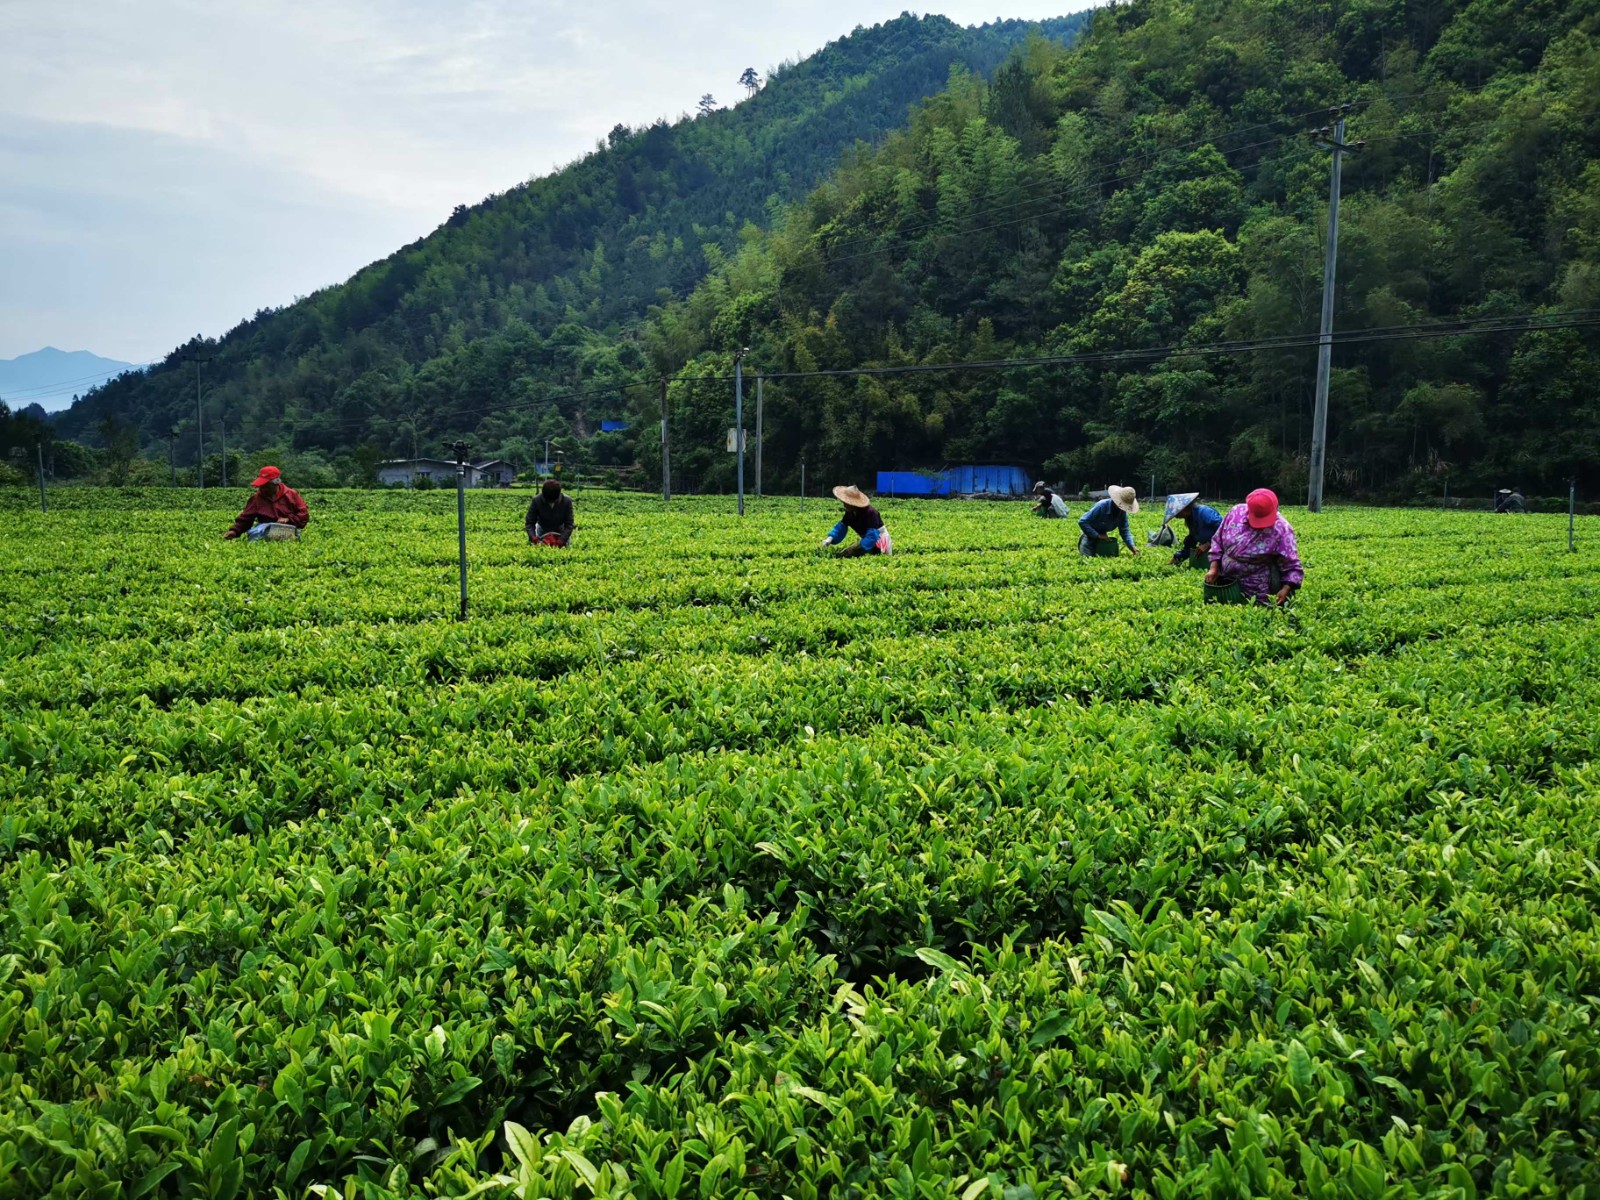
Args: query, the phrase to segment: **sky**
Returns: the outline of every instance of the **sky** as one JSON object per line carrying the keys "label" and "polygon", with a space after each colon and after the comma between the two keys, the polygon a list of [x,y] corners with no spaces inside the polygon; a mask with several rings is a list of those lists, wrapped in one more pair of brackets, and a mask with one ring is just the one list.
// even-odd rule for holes
{"label": "sky", "polygon": [[[578,159],[619,122],[635,126],[688,112],[704,92],[732,104],[741,71],[800,59],[854,28],[898,16],[905,0],[702,0],[695,4],[657,0],[145,0],[0,0],[0,359],[52,345],[138,363],[156,358],[196,333],[215,337],[261,308],[281,305],[335,282],[439,226],[456,204],[475,202]],[[953,0],[929,8],[963,24],[1060,15],[1087,7],[1085,0]]]}

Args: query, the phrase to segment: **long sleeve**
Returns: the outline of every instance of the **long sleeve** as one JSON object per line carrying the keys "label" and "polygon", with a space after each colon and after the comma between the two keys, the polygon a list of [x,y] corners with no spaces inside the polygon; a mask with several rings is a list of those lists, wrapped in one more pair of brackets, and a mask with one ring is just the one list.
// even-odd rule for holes
{"label": "long sleeve", "polygon": [[1131,527],[1128,514],[1119,509],[1120,516],[1119,529],[1122,539],[1130,551],[1137,550],[1131,532]]}
{"label": "long sleeve", "polygon": [[290,512],[286,519],[288,523],[302,529],[307,526],[309,519],[309,512],[306,503],[299,493],[292,489],[284,488],[284,497]]}
{"label": "long sleeve", "polygon": [[842,518],[830,531],[826,538],[828,542],[836,544],[842,541],[845,535],[846,529],[846,523]]}
{"label": "long sleeve", "polygon": [[1282,558],[1281,572],[1283,582],[1298,588],[1302,586],[1304,576],[1302,563],[1298,555],[1296,536],[1291,528],[1284,522],[1279,551]]}
{"label": "long sleeve", "polygon": [[537,523],[537,512],[538,498],[536,495],[530,502],[525,519],[525,530],[530,541],[534,539]]}
{"label": "long sleeve", "polygon": [[569,538],[575,529],[574,505],[570,497],[563,496],[558,506],[555,516],[559,524],[558,530],[563,538]]}
{"label": "long sleeve", "polygon": [[1090,522],[1090,518],[1096,509],[1092,506],[1082,514],[1078,520],[1078,523],[1082,532],[1092,538],[1097,538],[1099,533]]}
{"label": "long sleeve", "polygon": [[253,495],[229,529],[236,536],[241,536],[251,528],[255,522],[257,501],[257,496]]}

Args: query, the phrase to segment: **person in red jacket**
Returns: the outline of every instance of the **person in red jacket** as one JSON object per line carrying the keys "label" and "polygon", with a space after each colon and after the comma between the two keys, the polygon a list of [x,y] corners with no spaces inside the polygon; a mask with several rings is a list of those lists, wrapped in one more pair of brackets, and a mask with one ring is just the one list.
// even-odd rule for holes
{"label": "person in red jacket", "polygon": [[300,494],[282,483],[280,470],[275,466],[264,466],[251,485],[257,490],[239,516],[224,535],[224,539],[235,539],[259,523],[282,523],[303,530],[309,519],[307,506]]}

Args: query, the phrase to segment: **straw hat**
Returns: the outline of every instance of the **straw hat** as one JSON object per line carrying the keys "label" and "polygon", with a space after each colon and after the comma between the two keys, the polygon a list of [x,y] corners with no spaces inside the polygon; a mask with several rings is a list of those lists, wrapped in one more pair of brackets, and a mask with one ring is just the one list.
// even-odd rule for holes
{"label": "straw hat", "polygon": [[1130,514],[1137,514],[1139,510],[1135,489],[1127,486],[1113,485],[1108,485],[1107,492],[1108,496],[1119,509]]}
{"label": "straw hat", "polygon": [[835,486],[832,490],[833,495],[845,504],[853,507],[862,508],[870,506],[870,498],[856,486],[852,484]]}

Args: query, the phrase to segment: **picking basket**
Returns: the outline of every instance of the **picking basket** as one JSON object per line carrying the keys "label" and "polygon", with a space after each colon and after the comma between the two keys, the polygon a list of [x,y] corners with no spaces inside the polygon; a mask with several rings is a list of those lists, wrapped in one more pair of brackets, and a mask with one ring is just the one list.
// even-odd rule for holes
{"label": "picking basket", "polygon": [[1097,540],[1094,544],[1095,557],[1117,557],[1120,553],[1120,543],[1114,538]]}
{"label": "picking basket", "polygon": [[1204,603],[1211,604],[1245,604],[1246,600],[1237,582],[1231,582],[1224,584],[1203,584],[1203,595]]}

